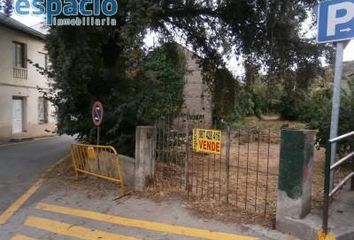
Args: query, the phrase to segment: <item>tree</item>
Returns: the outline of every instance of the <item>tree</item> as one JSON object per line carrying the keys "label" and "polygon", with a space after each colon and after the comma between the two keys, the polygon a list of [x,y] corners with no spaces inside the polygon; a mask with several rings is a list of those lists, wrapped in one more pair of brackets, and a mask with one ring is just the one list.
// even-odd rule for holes
{"label": "tree", "polygon": [[[331,115],[332,103],[331,105],[333,84],[332,85],[333,73],[329,72],[324,78],[320,78],[313,89],[306,104],[301,119],[302,120],[308,123],[309,128],[318,130],[317,138],[319,143],[324,147],[326,146],[328,139],[330,139]],[[348,86],[342,90],[341,103],[339,119],[339,123],[338,136],[353,131],[353,127],[352,120],[354,116],[354,77],[344,79],[348,84]],[[338,153],[345,154],[354,151],[354,145],[352,139],[348,139],[338,144]]]}
{"label": "tree", "polygon": [[[142,121],[141,112],[149,113],[150,105],[145,103],[150,99],[144,90],[146,86],[141,76],[149,77],[147,66],[144,62],[148,53],[143,48],[144,37],[150,32],[158,32],[161,43],[177,39],[187,44],[201,57],[199,61],[204,71],[205,79],[212,87],[215,83],[214,73],[225,67],[224,55],[231,51],[238,55],[250,56],[257,61],[257,66],[265,66],[267,72],[275,76],[281,75],[295,68],[301,69],[320,66],[319,58],[328,49],[316,46],[313,40],[301,37],[301,26],[316,3],[316,0],[272,0],[239,1],[223,0],[214,1],[180,0],[120,0],[119,9],[115,17],[118,26],[104,27],[52,27],[47,38],[47,46],[52,65],[52,73],[55,80],[53,90],[56,94],[53,100],[58,109],[58,125],[60,133],[77,134],[87,140],[93,133],[90,121],[90,104],[98,98],[105,103],[108,114],[102,132],[106,143],[120,145],[133,135],[135,125]],[[168,71],[156,68],[159,76],[164,79]],[[153,63],[150,67],[157,67]],[[176,85],[172,88],[180,88]]]}
{"label": "tree", "polygon": [[217,69],[213,76],[215,79],[215,83],[213,91],[212,91],[214,107],[213,116],[216,120],[223,119],[224,121],[231,122],[235,120],[233,116],[237,102],[237,93],[240,92],[240,84],[238,80],[234,78],[232,74],[226,69]]}
{"label": "tree", "polygon": [[[56,75],[56,80],[51,87],[50,91],[45,93],[57,107],[59,133],[64,133],[73,135],[79,133],[78,139],[89,142],[94,142],[96,132],[90,116],[90,107],[94,101],[98,99],[103,102],[105,110],[104,122],[101,128],[101,143],[115,145],[121,153],[133,154],[135,130],[136,125],[154,124],[154,120],[162,114],[172,114],[179,111],[183,103],[183,92],[185,68],[185,60],[181,49],[175,44],[166,44],[159,48],[149,52],[141,60],[140,65],[131,65],[126,71],[122,70],[119,74],[108,76],[112,73],[105,69],[97,50],[97,44],[103,39],[96,39],[89,37],[81,42],[81,46],[74,55],[57,53],[61,55],[51,64],[64,75]],[[73,51],[72,46],[52,41],[53,47],[58,51]],[[72,33],[69,38],[81,38],[80,33]],[[138,50],[136,54],[143,54]],[[100,75],[101,71],[105,74]]]}
{"label": "tree", "polygon": [[[13,12],[13,0],[4,0],[3,6],[2,6],[4,9],[4,13],[8,16],[10,16]],[[1,5],[0,8],[1,10]]]}

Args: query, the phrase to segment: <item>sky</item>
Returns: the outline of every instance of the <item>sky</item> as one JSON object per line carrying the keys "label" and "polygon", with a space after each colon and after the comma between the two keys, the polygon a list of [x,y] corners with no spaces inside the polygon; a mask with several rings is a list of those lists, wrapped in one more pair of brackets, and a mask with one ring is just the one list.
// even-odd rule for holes
{"label": "sky", "polygon": [[[14,14],[13,13],[13,18],[17,20],[30,27],[36,26],[34,27],[38,30],[41,22],[43,22],[43,18],[40,16],[21,16]],[[236,55],[235,58],[227,61],[227,68],[231,70],[236,76],[240,76],[243,75],[244,71],[242,67],[239,62],[239,61],[236,60]],[[354,40],[352,40],[347,46],[344,53],[344,61],[354,61]],[[146,46],[151,47],[155,45],[155,41],[157,41],[157,37],[152,35],[147,37],[145,40]]]}

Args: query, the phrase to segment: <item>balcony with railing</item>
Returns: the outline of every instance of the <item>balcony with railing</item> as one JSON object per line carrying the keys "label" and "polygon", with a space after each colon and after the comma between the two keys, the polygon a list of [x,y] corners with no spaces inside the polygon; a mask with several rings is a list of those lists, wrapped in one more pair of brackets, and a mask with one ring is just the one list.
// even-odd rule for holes
{"label": "balcony with railing", "polygon": [[13,78],[20,79],[24,79],[25,81],[28,77],[28,73],[26,68],[13,67]]}

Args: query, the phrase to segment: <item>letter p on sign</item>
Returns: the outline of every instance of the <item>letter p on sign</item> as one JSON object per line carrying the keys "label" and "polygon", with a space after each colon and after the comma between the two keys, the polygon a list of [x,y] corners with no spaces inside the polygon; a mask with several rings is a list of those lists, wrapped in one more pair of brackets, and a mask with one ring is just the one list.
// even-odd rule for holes
{"label": "letter p on sign", "polygon": [[[336,29],[337,25],[342,24],[344,24],[351,21],[354,17],[354,3],[348,2],[344,2],[339,4],[329,6],[328,17],[327,36],[334,36],[336,33]],[[342,10],[344,14],[340,14]]]}
{"label": "letter p on sign", "polygon": [[319,6],[318,21],[318,37],[317,39],[319,43],[332,42],[342,41],[349,40],[354,38],[354,0],[333,0],[331,1],[325,1],[321,2]]}

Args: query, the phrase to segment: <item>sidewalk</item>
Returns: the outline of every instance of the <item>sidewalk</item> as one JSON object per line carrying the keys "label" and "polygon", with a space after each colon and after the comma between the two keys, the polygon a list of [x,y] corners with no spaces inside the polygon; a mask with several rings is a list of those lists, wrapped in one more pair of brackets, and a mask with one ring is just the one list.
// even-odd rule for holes
{"label": "sidewalk", "polygon": [[27,142],[43,140],[49,139],[57,137],[59,137],[59,135],[55,134],[51,134],[53,135],[47,135],[36,137],[15,137],[6,141],[5,140],[1,140],[0,143],[0,147],[3,146],[11,145],[16,144]]}
{"label": "sidewalk", "polygon": [[28,239],[158,239],[175,240],[179,239],[250,240],[254,239],[277,240],[285,240],[292,239],[283,234],[257,226],[233,224],[228,224],[209,219],[200,218],[192,215],[181,200],[177,198],[170,198],[165,201],[157,202],[133,195],[114,201],[117,191],[116,185],[98,181],[94,185],[92,179],[81,180],[77,182],[73,181],[58,181],[54,178],[46,180],[39,190],[35,193],[9,221],[0,227],[0,239],[12,239],[17,240]]}

